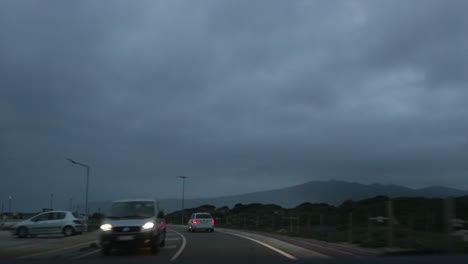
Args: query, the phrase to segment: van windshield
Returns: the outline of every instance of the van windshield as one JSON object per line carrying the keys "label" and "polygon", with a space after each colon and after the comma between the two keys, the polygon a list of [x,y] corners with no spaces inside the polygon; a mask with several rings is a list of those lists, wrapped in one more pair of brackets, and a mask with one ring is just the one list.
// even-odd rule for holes
{"label": "van windshield", "polygon": [[146,202],[137,201],[133,202],[121,202],[113,203],[109,213],[108,218],[114,219],[123,218],[149,218],[155,216],[155,208],[153,202]]}

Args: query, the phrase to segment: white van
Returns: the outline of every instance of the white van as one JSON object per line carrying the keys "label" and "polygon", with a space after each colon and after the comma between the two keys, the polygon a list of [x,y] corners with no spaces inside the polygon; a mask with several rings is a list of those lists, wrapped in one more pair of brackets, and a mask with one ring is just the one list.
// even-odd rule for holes
{"label": "white van", "polygon": [[156,200],[146,199],[133,199],[131,200],[120,200],[112,202],[110,210],[103,223],[100,227],[101,231],[100,240],[103,255],[110,255],[113,249],[124,249],[148,247],[151,248],[153,253],[157,252],[159,247],[165,247],[166,227],[164,220],[164,214],[158,210]]}

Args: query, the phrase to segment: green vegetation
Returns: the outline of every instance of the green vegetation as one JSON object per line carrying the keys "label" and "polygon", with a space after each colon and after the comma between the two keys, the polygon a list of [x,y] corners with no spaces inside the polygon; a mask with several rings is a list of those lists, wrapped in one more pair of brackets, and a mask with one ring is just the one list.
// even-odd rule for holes
{"label": "green vegetation", "polygon": [[193,212],[209,212],[216,218],[217,226],[231,228],[275,233],[323,240],[333,242],[349,242],[366,247],[394,247],[414,249],[424,251],[457,253],[468,252],[468,242],[447,234],[460,229],[468,229],[464,225],[452,226],[450,219],[468,219],[468,196],[453,198],[450,207],[444,199],[416,197],[391,198],[393,219],[393,225],[389,224],[388,218],[390,198],[383,196],[377,196],[372,198],[357,201],[347,200],[337,207],[323,203],[304,203],[292,208],[283,208],[274,204],[236,204],[233,208],[223,207],[217,208],[211,205],[207,205],[175,212],[168,214],[166,218],[169,223],[181,224],[184,215],[183,225]]}

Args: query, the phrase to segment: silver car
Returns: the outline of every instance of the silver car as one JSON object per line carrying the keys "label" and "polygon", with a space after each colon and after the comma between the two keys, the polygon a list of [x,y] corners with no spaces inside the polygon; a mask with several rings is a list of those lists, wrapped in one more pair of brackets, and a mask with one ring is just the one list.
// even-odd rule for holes
{"label": "silver car", "polygon": [[86,226],[83,219],[80,218],[79,215],[69,211],[51,211],[47,212],[41,213],[31,218],[24,221],[20,222],[15,225],[13,233],[20,238],[25,238],[29,236],[33,237],[37,235],[44,234],[62,234],[65,236],[70,236],[76,234],[82,233],[86,230]]}
{"label": "silver car", "polygon": [[188,232],[194,232],[198,230],[205,230],[209,232],[214,232],[214,228],[215,220],[210,213],[200,212],[198,213],[193,213],[190,218],[188,222]]}

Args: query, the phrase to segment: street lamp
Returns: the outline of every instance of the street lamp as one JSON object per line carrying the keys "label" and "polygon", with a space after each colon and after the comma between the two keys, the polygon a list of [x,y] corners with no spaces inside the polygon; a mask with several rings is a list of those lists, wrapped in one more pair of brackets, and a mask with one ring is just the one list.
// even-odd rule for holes
{"label": "street lamp", "polygon": [[73,197],[70,197],[69,200],[69,210],[72,211],[73,211],[73,206],[72,208],[73,201]]}
{"label": "street lamp", "polygon": [[52,193],[50,193],[50,209],[54,210],[53,209],[53,202],[54,194]]}
{"label": "street lamp", "polygon": [[186,176],[177,176],[177,177],[182,179],[182,225],[184,222],[184,198],[185,186],[185,182],[186,178],[189,178]]}
{"label": "street lamp", "polygon": [[83,164],[67,158],[68,161],[76,165],[78,165],[86,168],[87,169],[86,184],[86,190],[85,207],[85,213],[88,218],[89,216],[88,200],[89,188],[89,183],[90,167],[89,165]]}

